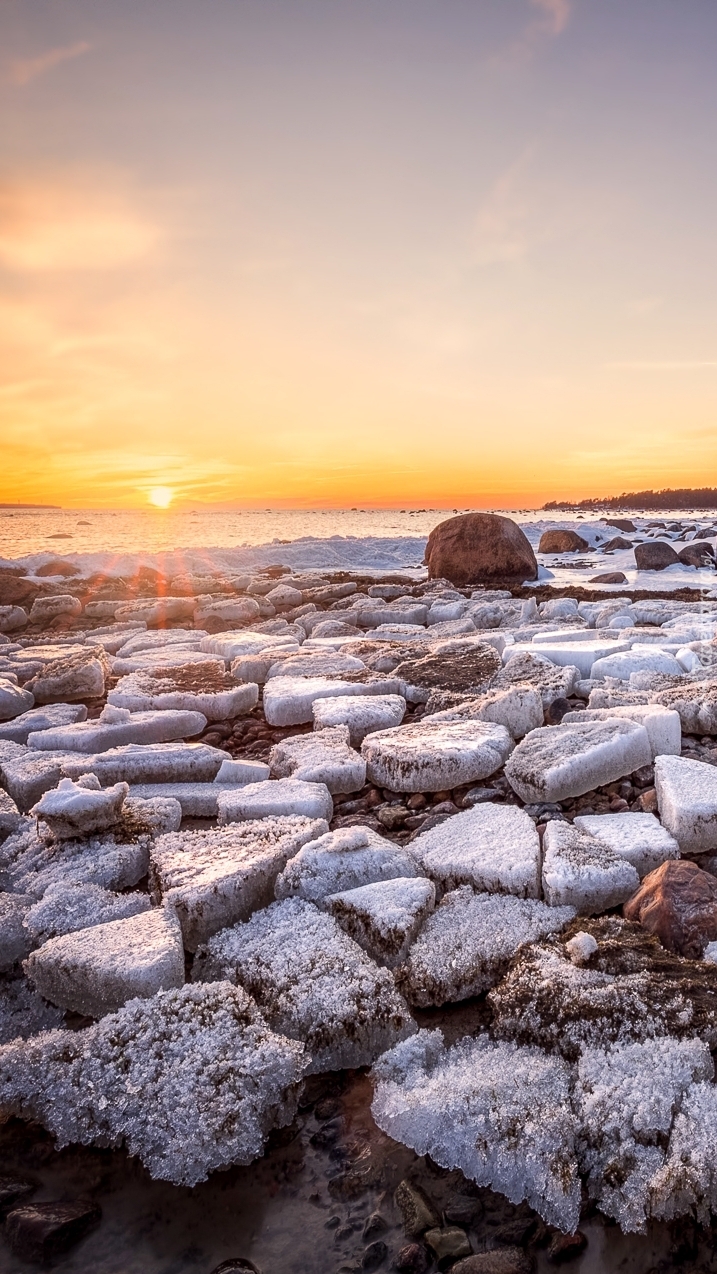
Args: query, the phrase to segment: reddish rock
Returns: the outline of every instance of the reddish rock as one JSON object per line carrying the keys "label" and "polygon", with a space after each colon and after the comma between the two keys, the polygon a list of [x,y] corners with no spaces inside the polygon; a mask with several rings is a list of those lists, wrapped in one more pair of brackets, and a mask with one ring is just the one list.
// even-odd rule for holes
{"label": "reddish rock", "polygon": [[582,1253],[586,1247],[588,1242],[587,1237],[578,1230],[569,1235],[557,1232],[553,1235],[547,1250],[547,1259],[553,1263],[562,1263],[573,1259]]}
{"label": "reddish rock", "polygon": [[52,576],[73,577],[81,574],[80,568],[73,564],[63,559],[53,559],[36,569],[35,574],[39,577]]}
{"label": "reddish rock", "polygon": [[441,523],[429,534],[424,560],[431,578],[445,578],[458,585],[500,583],[507,586],[518,586],[527,580],[537,579],[538,573],[537,561],[527,538],[519,526],[507,517],[486,513],[473,513],[456,516]]}
{"label": "reddish rock", "polygon": [[636,893],[622,908],[626,919],[639,922],[644,928],[658,937],[666,949],[691,958],[699,958],[708,943],[717,939],[717,880],[690,860],[667,861],[645,877]]}
{"label": "reddish rock", "polygon": [[28,579],[4,573],[0,577],[0,606],[18,605],[34,597],[39,589]]}
{"label": "reddish rock", "polygon": [[632,541],[627,540],[623,537],[618,536],[613,538],[604,545],[601,550],[604,553],[633,548]]}
{"label": "reddish rock", "polygon": [[626,519],[601,519],[606,526],[626,532],[635,532],[636,528],[632,520]]}
{"label": "reddish rock", "polygon": [[656,790],[652,787],[642,792],[638,800],[641,812],[656,814],[658,811],[658,806]]}
{"label": "reddish rock", "polygon": [[645,542],[636,545],[634,549],[635,560],[638,570],[653,570],[658,571],[679,563],[680,559],[670,544],[661,541]]}
{"label": "reddish rock", "polygon": [[589,581],[590,583],[605,584],[622,584],[627,582],[627,578],[623,572],[608,572],[592,577]]}
{"label": "reddish rock", "polygon": [[7,1238],[13,1251],[24,1260],[47,1263],[58,1254],[67,1250],[80,1240],[99,1219],[101,1214],[99,1206],[91,1201],[79,1201],[72,1203],[36,1203],[18,1207],[8,1214],[5,1229]]}
{"label": "reddish rock", "polygon": [[539,552],[546,553],[583,552],[589,549],[589,543],[574,531],[566,529],[553,529],[543,533],[539,545]]}
{"label": "reddish rock", "polygon": [[530,1255],[518,1247],[505,1247],[469,1256],[452,1266],[452,1274],[532,1274],[534,1264]]}

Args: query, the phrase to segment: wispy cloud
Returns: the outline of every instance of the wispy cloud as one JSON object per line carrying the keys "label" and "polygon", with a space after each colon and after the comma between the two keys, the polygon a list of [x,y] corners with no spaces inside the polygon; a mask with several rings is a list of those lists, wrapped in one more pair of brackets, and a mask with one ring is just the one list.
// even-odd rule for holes
{"label": "wispy cloud", "polygon": [[10,64],[9,75],[11,82],[19,86],[24,86],[34,80],[39,78],[60,64],[80,57],[89,52],[92,46],[89,42],[81,41],[68,46],[54,48],[33,58],[15,60]]}
{"label": "wispy cloud", "polygon": [[535,55],[540,47],[546,40],[558,37],[566,29],[572,13],[572,0],[529,0],[529,3],[539,14],[527,21],[518,35],[507,46],[491,59],[496,66],[511,67],[529,62]]}
{"label": "wispy cloud", "polygon": [[637,360],[635,361],[621,361],[611,362],[605,365],[610,369],[640,371],[690,371],[717,368],[717,360],[678,360],[644,361]]}
{"label": "wispy cloud", "polygon": [[542,12],[547,26],[552,34],[559,35],[567,26],[571,13],[571,0],[530,0],[531,4]]}
{"label": "wispy cloud", "polygon": [[480,265],[516,261],[526,254],[528,247],[528,234],[527,230],[528,210],[524,181],[531,154],[525,153],[498,176],[479,208],[474,229],[474,248],[475,258]]}

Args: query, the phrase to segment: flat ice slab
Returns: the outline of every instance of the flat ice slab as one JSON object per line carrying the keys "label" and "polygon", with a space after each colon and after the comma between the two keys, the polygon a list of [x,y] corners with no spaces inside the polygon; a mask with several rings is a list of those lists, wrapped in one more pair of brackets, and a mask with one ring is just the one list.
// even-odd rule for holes
{"label": "flat ice slab", "polygon": [[506,777],[519,797],[529,803],[556,802],[583,794],[597,787],[614,781],[652,762],[652,751],[645,727],[623,718],[612,720],[546,727],[534,731],[517,745],[505,768]]}
{"label": "flat ice slab", "polygon": [[280,899],[296,896],[318,903],[328,895],[354,890],[360,887],[399,878],[423,877],[423,873],[410,853],[387,840],[371,829],[357,826],[329,832],[303,847],[288,863],[275,884],[275,898]]}
{"label": "flat ice slab", "polygon": [[581,914],[589,915],[599,913],[624,903],[639,887],[639,875],[632,863],[615,852],[608,844],[565,823],[555,820],[547,824],[543,840],[543,891],[546,902],[551,906],[572,906]]}
{"label": "flat ice slab", "polygon": [[200,649],[204,652],[221,657],[228,662],[241,657],[256,654],[275,646],[277,650],[276,659],[281,658],[281,650],[296,648],[299,644],[295,634],[271,634],[246,630],[228,631],[204,637],[200,643]]}
{"label": "flat ice slab", "polygon": [[656,704],[637,704],[603,708],[589,708],[582,711],[567,712],[562,719],[562,724],[567,725],[596,720],[608,720],[619,717],[636,722],[644,726],[649,738],[653,759],[659,755],[680,755],[682,736],[680,717],[678,713],[661,707]]}
{"label": "flat ice slab", "polygon": [[213,1172],[234,1164],[249,1163],[262,1154],[268,1132],[293,1120],[305,1061],[302,1044],[271,1032],[251,999],[240,989],[225,983],[187,986],[133,1002],[84,1031],[56,1031],[29,1042],[17,1042],[0,1052],[0,1083],[10,1109],[39,1120],[53,1134],[60,1148],[71,1143],[109,1145],[125,1143],[129,1154],[138,1156],[153,1177],[192,1187]]}
{"label": "flat ice slab", "polygon": [[513,742],[505,727],[481,721],[456,721],[433,723],[430,717],[419,723],[367,735],[362,745],[362,753],[366,760],[368,777],[379,786],[397,792],[419,792],[449,790],[459,785],[487,778],[502,766],[512,750]]}
{"label": "flat ice slab", "polygon": [[112,921],[51,939],[27,958],[26,971],[38,992],[51,1002],[64,1009],[94,1017],[114,1012],[129,1000],[138,997],[149,999],[159,991],[181,986],[184,982],[184,956],[179,921],[172,910],[155,908],[130,917]]}
{"label": "flat ice slab", "polygon": [[577,667],[582,678],[591,677],[593,666],[597,661],[630,649],[630,642],[612,641],[582,641],[577,642],[572,641],[551,643],[541,642],[537,648],[527,644],[516,642],[512,645],[506,647],[503,653],[503,660],[506,664],[518,655],[525,653],[533,654],[538,653],[555,665]]}
{"label": "flat ice slab", "polygon": [[523,898],[540,898],[540,841],[534,822],[523,810],[515,806],[486,802],[474,806],[419,835],[410,845],[410,852],[425,872],[444,892],[468,884],[478,891],[513,894]]}
{"label": "flat ice slab", "polygon": [[126,782],[102,789],[96,776],[84,775],[77,784],[69,778],[62,778],[56,789],[46,792],[30,813],[45,822],[57,839],[73,838],[105,830],[119,821],[129,789]]}
{"label": "flat ice slab", "polygon": [[325,784],[331,794],[346,793],[360,790],[366,782],[366,760],[350,746],[348,726],[338,725],[313,734],[295,736],[273,746],[270,753],[270,761],[272,776],[277,779],[292,778],[308,782]]}
{"label": "flat ice slab", "polygon": [[174,907],[179,917],[186,949],[192,951],[220,930],[248,918],[256,908],[266,906],[272,899],[276,879],[288,861],[304,845],[325,833],[328,827],[324,820],[281,817],[237,824],[205,831],[185,831],[161,837],[151,851],[150,879],[155,897]]}
{"label": "flat ice slab", "polygon": [[684,676],[684,669],[672,655],[658,648],[644,647],[640,649],[634,649],[596,660],[589,674],[591,678],[599,680],[610,677],[628,681],[633,673],[644,672],[653,672],[676,676]]}
{"label": "flat ice slab", "polygon": [[113,833],[87,840],[65,841],[60,852],[52,841],[48,846],[42,840],[20,855],[7,874],[9,885],[14,891],[25,892],[40,899],[51,886],[65,887],[77,883],[91,883],[110,890],[123,890],[135,885],[148,873],[150,833],[143,834],[127,843],[116,841]]}
{"label": "flat ice slab", "polygon": [[495,674],[491,683],[493,689],[505,688],[517,685],[530,685],[536,688],[540,693],[544,708],[549,706],[555,699],[570,697],[581,675],[580,670],[573,663],[566,666],[557,666],[542,656],[542,647],[529,647],[512,656],[502,669]]}
{"label": "flat ice slab", "polygon": [[414,877],[388,880],[362,886],[327,896],[323,901],[323,907],[331,913],[344,931],[378,963],[394,969],[402,963],[423,924],[432,911],[435,903],[435,886],[428,880]]}
{"label": "flat ice slab", "polygon": [[676,711],[679,715],[682,728],[685,733],[701,735],[717,735],[717,681],[692,681],[685,679],[684,685],[650,693],[651,702]]}
{"label": "flat ice slab", "polygon": [[641,878],[658,867],[665,861],[680,858],[679,844],[653,814],[638,812],[624,812],[613,814],[576,816],[573,823],[579,830],[595,837],[607,845],[617,854],[633,865]]}
{"label": "flat ice slab", "polygon": [[314,730],[321,732],[344,723],[349,729],[349,740],[352,747],[359,747],[367,734],[399,726],[405,714],[406,702],[402,695],[392,695],[370,696],[341,696],[316,700],[313,705]]}
{"label": "flat ice slab", "polygon": [[23,689],[14,682],[0,675],[0,722],[6,722],[18,717],[33,708],[35,700],[32,693]]}
{"label": "flat ice slab", "polygon": [[225,672],[223,659],[196,667],[136,672],[121,678],[116,687],[108,692],[107,701],[116,706],[127,708],[133,713],[155,710],[193,711],[201,713],[209,721],[223,721],[251,712],[258,702],[258,686],[253,683],[238,684],[231,675]]}
{"label": "flat ice slab", "polygon": [[16,830],[19,825],[21,817],[20,812],[15,802],[8,793],[0,789],[0,842],[5,837]]}
{"label": "flat ice slab", "polygon": [[357,696],[395,694],[399,688],[397,679],[356,682],[320,677],[277,676],[267,683],[264,690],[263,704],[266,720],[269,725],[278,727],[306,723],[312,720],[314,701],[336,696]]}
{"label": "flat ice slab", "polygon": [[[99,720],[82,722],[32,733],[27,741],[30,747],[39,750],[64,750],[91,754],[128,744],[159,743],[182,739],[201,733],[206,728],[207,720],[202,713],[191,711],[155,711],[128,713],[126,719],[103,720],[109,714],[106,708]],[[112,716],[122,710],[110,709]]]}
{"label": "flat ice slab", "polygon": [[678,843],[683,854],[698,854],[717,848],[717,768],[706,763],[675,756],[658,757],[655,763],[655,785],[661,822]]}
{"label": "flat ice slab", "polygon": [[[76,760],[77,754],[65,751],[49,752],[36,752],[24,748],[19,755],[0,760],[0,779],[5,789],[20,810],[25,813],[41,798],[43,794],[56,786],[65,773],[65,764]],[[88,767],[80,767],[80,773],[84,773]],[[8,744],[12,747],[21,745]]]}
{"label": "flat ice slab", "polygon": [[5,722],[0,725],[0,740],[11,740],[21,744],[26,744],[30,734],[37,731],[69,725],[87,720],[87,707],[83,704],[65,704],[59,703],[31,709],[23,713],[10,722]]}
{"label": "flat ice slab", "polygon": [[130,797],[147,800],[172,799],[179,802],[183,817],[206,818],[216,818],[218,814],[218,802],[220,794],[225,791],[234,792],[239,785],[230,783],[224,784],[216,780],[211,783],[165,783],[132,785],[129,790]]}
{"label": "flat ice slab", "polygon": [[299,779],[285,778],[244,785],[233,789],[224,789],[218,797],[218,816],[220,825],[277,816],[291,816],[300,815],[329,821],[333,815],[333,802],[327,786],[320,782],[306,782]]}
{"label": "flat ice slab", "polygon": [[201,743],[176,742],[161,744],[131,744],[111,749],[101,754],[80,757],[75,753],[63,754],[66,758],[62,766],[63,773],[74,779],[87,772],[95,774],[103,785],[108,786],[123,780],[131,784],[150,783],[212,782],[217,776],[221,767],[230,757],[226,751]]}
{"label": "flat ice slab", "polygon": [[39,902],[33,899],[24,921],[26,931],[38,945],[51,938],[136,915],[148,911],[151,905],[149,897],[142,892],[117,893],[93,884],[76,883],[68,885],[54,885],[47,889]]}
{"label": "flat ice slab", "polygon": [[567,1234],[576,1230],[580,1213],[580,1184],[575,1153],[576,1125],[570,1102],[571,1070],[560,1057],[547,1055],[538,1049],[491,1042],[486,1035],[464,1039],[446,1049],[440,1030],[423,1031],[379,1058],[372,1071],[375,1089],[371,1111],[378,1126],[392,1138],[409,1146],[420,1155],[429,1154],[442,1168],[460,1168],[468,1179],[506,1195],[513,1204],[525,1200],[549,1223]]}
{"label": "flat ice slab", "polygon": [[403,998],[397,993],[391,972],[374,964],[360,947],[344,933],[333,918],[306,901],[295,898],[277,902],[253,916],[249,922],[216,935],[197,954],[193,970],[193,979],[212,982],[224,979],[239,983],[256,1001],[271,1026],[283,1034],[303,1042],[311,1059],[310,1072],[366,1066],[393,1044],[417,1030]]}

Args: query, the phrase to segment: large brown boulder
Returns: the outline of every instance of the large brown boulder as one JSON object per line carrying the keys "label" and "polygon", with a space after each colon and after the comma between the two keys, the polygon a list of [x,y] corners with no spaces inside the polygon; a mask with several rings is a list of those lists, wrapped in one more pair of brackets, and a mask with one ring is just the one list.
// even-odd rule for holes
{"label": "large brown boulder", "polygon": [[636,528],[632,520],[626,519],[608,519],[604,518],[600,520],[607,526],[626,532],[635,532]]}
{"label": "large brown boulder", "polygon": [[508,517],[487,513],[471,513],[453,517],[439,524],[429,535],[424,560],[428,568],[429,578],[445,578],[457,585],[480,584],[500,584],[515,587],[538,576],[538,565],[529,541],[519,526]]}
{"label": "large brown boulder", "polygon": [[705,541],[695,543],[694,541],[686,545],[678,553],[678,558],[683,564],[699,568],[705,566],[715,566],[715,556],[713,546]]}
{"label": "large brown boulder", "polygon": [[658,571],[680,562],[677,554],[670,544],[663,541],[655,541],[653,542],[643,542],[635,545],[634,552],[636,565],[638,570],[653,570]]}
{"label": "large brown boulder", "polygon": [[667,861],[645,877],[639,889],[624,906],[623,913],[626,919],[639,922],[645,929],[656,935],[667,949],[691,958],[699,958],[708,943],[717,939],[717,880],[690,860]]}
{"label": "large brown boulder", "polygon": [[546,553],[585,552],[589,547],[588,542],[576,532],[566,529],[553,529],[543,533],[539,545],[539,552]]}

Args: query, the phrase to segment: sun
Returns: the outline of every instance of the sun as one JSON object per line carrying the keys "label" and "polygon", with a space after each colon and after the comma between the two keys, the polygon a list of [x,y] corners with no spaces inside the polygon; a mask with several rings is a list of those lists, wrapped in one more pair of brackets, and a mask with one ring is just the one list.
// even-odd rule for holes
{"label": "sun", "polygon": [[162,509],[167,509],[173,501],[175,493],[173,489],[165,486],[160,486],[149,489],[148,496],[149,502],[156,507]]}

